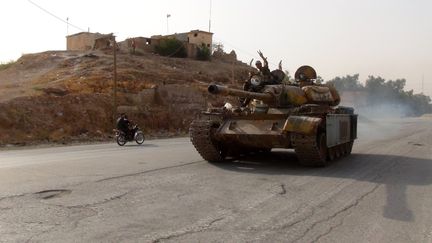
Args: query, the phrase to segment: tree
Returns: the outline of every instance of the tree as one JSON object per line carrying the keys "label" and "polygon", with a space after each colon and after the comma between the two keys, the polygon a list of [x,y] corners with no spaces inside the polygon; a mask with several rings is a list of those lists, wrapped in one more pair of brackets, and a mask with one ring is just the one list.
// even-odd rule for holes
{"label": "tree", "polygon": [[344,77],[336,77],[333,79],[326,82],[326,83],[334,86],[337,90],[342,91],[355,91],[362,90],[364,89],[363,85],[359,82],[359,74],[356,74],[352,75],[347,75]]}
{"label": "tree", "polygon": [[218,43],[213,43],[212,46],[213,52],[219,52],[223,53],[224,51],[224,47],[223,43],[217,42]]}

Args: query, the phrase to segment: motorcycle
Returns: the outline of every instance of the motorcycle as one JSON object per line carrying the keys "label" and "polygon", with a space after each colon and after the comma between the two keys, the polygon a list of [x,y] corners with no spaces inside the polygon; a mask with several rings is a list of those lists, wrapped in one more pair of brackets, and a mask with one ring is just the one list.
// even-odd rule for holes
{"label": "motorcycle", "polygon": [[123,146],[128,142],[134,141],[138,144],[141,145],[145,141],[145,137],[143,133],[137,125],[134,125],[130,133],[131,134],[126,134],[122,131],[117,129],[114,129],[115,133],[116,141],[119,146]]}

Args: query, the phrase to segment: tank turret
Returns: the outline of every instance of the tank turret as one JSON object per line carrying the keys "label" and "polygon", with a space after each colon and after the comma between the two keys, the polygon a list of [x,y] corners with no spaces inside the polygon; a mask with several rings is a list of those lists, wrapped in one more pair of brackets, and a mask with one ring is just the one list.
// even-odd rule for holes
{"label": "tank turret", "polygon": [[335,106],[339,104],[340,100],[338,92],[332,87],[320,85],[320,86],[313,85],[305,86],[301,88],[297,86],[280,84],[278,85],[266,85],[261,88],[261,92],[255,92],[240,90],[214,84],[208,85],[208,92],[212,94],[218,95],[242,97],[243,98],[260,100],[271,107],[277,107],[281,108],[286,107],[300,106],[304,104],[324,104],[332,106]]}

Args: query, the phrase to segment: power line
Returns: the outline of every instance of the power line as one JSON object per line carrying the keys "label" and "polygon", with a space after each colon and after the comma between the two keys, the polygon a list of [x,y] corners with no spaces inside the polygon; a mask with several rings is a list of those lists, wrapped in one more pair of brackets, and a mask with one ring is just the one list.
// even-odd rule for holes
{"label": "power line", "polygon": [[67,21],[66,21],[52,13],[42,7],[34,2],[30,0],[26,0],[29,2],[46,13],[59,20],[64,23],[66,23],[69,27],[69,25],[75,28],[84,32],[85,32],[85,30],[77,26],[72,24]]}

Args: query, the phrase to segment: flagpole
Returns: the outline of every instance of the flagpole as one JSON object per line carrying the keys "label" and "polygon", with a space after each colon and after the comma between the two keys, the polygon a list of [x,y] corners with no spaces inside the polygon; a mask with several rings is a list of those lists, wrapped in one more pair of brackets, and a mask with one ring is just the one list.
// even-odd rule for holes
{"label": "flagpole", "polygon": [[171,17],[170,13],[169,15],[168,13],[166,17],[167,17],[167,36],[169,33],[169,17]]}

